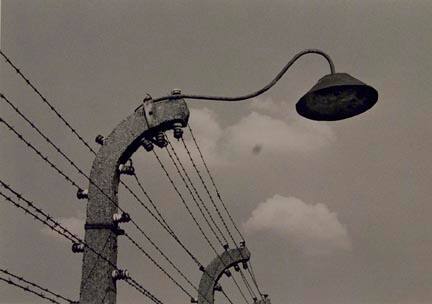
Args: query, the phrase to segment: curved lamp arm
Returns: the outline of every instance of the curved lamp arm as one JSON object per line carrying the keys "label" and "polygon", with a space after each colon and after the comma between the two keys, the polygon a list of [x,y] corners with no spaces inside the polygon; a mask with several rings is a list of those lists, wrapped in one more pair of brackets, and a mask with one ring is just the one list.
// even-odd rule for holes
{"label": "curved lamp arm", "polygon": [[323,56],[328,62],[330,66],[331,74],[335,74],[335,69],[334,64],[332,60],[329,55],[318,49],[306,49],[296,54],[283,68],[276,76],[272,81],[265,86],[259,90],[245,95],[233,97],[216,96],[198,95],[177,94],[165,96],[152,100],[156,102],[169,99],[197,99],[204,100],[227,101],[239,101],[249,99],[260,95],[268,90],[275,85],[286,72],[298,59],[304,55],[314,53]]}

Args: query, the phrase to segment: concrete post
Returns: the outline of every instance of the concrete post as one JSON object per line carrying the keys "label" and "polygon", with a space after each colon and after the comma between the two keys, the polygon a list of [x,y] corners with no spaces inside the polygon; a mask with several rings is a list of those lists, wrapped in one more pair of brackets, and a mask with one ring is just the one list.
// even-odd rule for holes
{"label": "concrete post", "polygon": [[[131,115],[119,124],[103,142],[102,146],[98,152],[92,166],[90,177],[91,181],[89,186],[88,197],[87,216],[85,228],[85,242],[92,248],[116,265],[117,261],[117,238],[118,230],[117,226],[113,221],[113,214],[117,213],[119,174],[119,164],[125,164],[132,155],[140,146],[144,138],[152,140],[158,132],[172,129],[174,124],[185,127],[188,121],[189,113],[186,103],[181,99],[175,100],[166,100],[154,103],[149,99]],[[113,267],[107,262],[86,248],[83,255],[82,276],[80,292],[80,304],[116,304],[116,283],[112,277]]]}
{"label": "concrete post", "polygon": [[240,263],[246,263],[250,258],[250,254],[249,250],[245,247],[238,248],[232,249],[226,251],[218,257],[214,258],[210,264],[206,267],[204,272],[201,278],[198,290],[198,304],[214,304],[214,292],[219,280],[222,275],[232,267]]}

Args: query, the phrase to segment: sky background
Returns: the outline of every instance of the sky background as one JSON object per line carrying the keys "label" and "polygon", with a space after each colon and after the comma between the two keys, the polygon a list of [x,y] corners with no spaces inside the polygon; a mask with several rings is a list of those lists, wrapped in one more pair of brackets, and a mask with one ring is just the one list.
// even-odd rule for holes
{"label": "sky background", "polygon": [[[190,122],[228,206],[247,240],[258,281],[273,303],[314,304],[415,304],[432,303],[432,211],[430,182],[432,178],[431,143],[431,87],[432,1],[340,1],[236,0],[204,1],[185,0],[169,1],[2,1],[1,5],[1,49],[12,59],[68,121],[96,148],[93,140],[97,134],[106,135],[139,105],[146,91],[155,97],[164,95],[174,88],[180,88],[186,93],[237,95],[256,90],[268,82],[295,53],[305,48],[320,48],[332,56],[338,72],[346,72],[375,87],[379,93],[379,101],[370,111],[351,119],[331,123],[309,121],[295,114],[294,103],[330,70],[321,56],[307,55],[297,62],[275,88],[253,100],[235,103],[188,101],[191,112]],[[74,299],[78,299],[82,256],[71,252],[70,245],[6,202],[0,201],[0,266]],[[75,198],[76,191],[6,129],[0,126],[0,177],[73,230],[82,234],[86,203]],[[87,173],[94,158],[14,71],[1,60],[1,91],[27,115]],[[180,236],[205,265],[215,257],[202,239],[152,156],[141,149],[133,157],[136,170],[144,185]],[[166,304],[186,303],[190,300],[124,239],[119,239],[119,264]],[[136,202],[121,190],[120,202],[198,286],[200,274],[196,266]],[[89,184],[69,166],[4,103],[0,102],[1,117],[12,124],[84,188]],[[0,303],[44,303],[38,299],[0,282]],[[150,302],[121,281],[118,285],[118,303]],[[236,303],[242,302],[231,282],[224,277],[220,282]],[[125,224],[125,229],[151,251],[149,244]],[[179,144],[175,144],[187,167],[191,168]],[[173,168],[168,166],[177,184],[182,186]],[[164,151],[158,151],[164,162],[169,164]],[[218,296],[215,302],[222,303],[224,299]],[[123,178],[133,186],[131,177]]]}

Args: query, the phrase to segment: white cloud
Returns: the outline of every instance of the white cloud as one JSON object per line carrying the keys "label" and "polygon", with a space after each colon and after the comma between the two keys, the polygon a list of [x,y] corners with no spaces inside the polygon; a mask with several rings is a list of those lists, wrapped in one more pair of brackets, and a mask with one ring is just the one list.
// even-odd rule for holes
{"label": "white cloud", "polygon": [[280,118],[275,118],[276,114],[282,114],[283,105],[277,104],[270,99],[261,103],[257,102],[252,108],[268,113],[273,113],[272,116],[254,111],[241,119],[233,125],[222,128],[218,121],[216,114],[208,109],[191,109],[191,124],[204,154],[211,162],[224,163],[230,163],[239,161],[250,155],[258,154],[270,157],[277,155],[285,156],[289,153],[309,153],[328,146],[335,141],[336,137],[331,127],[325,123],[312,121],[301,118],[284,115]]}
{"label": "white cloud", "polygon": [[271,155],[278,154],[284,155],[290,152],[296,152],[305,153],[317,150],[330,144],[335,140],[335,136],[331,128],[327,125],[296,118],[289,122],[256,112],[253,112],[246,117],[242,119],[236,124],[227,128],[225,132],[226,146],[232,147],[229,149],[238,156],[252,153],[254,147],[258,146],[262,147],[262,153],[266,153]]}
{"label": "white cloud", "polygon": [[250,217],[244,224],[244,228],[248,233],[252,233],[260,231],[270,231],[285,239],[297,248],[307,255],[325,255],[337,251],[347,251],[351,250],[351,242],[347,230],[339,221],[336,213],[330,211],[326,205],[322,204],[308,204],[294,197],[287,197],[276,195],[264,202],[259,204]]}
{"label": "white cloud", "polygon": [[[80,218],[76,217],[69,217],[67,218],[60,218],[54,219],[58,222],[65,228],[67,229],[72,233],[82,239],[83,239],[84,235],[84,220]],[[49,228],[44,226],[41,231],[45,234],[52,237],[57,238],[60,240],[66,240],[66,239],[54,231]],[[61,231],[62,231],[62,229],[57,227],[56,230]]]}

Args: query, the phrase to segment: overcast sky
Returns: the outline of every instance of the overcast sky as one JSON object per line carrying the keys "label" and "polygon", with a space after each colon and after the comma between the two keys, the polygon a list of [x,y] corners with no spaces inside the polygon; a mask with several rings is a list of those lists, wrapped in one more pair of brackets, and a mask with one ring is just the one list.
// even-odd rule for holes
{"label": "overcast sky", "polygon": [[[186,93],[237,95],[258,89],[268,82],[295,53],[305,48],[320,48],[331,55],[339,72],[346,72],[375,87],[379,93],[379,101],[371,110],[357,117],[339,122],[312,122],[297,115],[293,104],[322,77],[330,71],[326,62],[318,56],[309,55],[302,58],[272,90],[251,101],[232,103],[188,101],[191,112],[190,122],[204,151],[227,204],[247,240],[258,281],[274,303],[317,304],[413,304],[432,303],[432,190],[431,131],[432,1],[355,1],[231,0],[209,1],[182,0],[172,1],[45,1],[2,0],[1,48],[21,69],[64,116],[95,148],[94,139],[97,134],[106,135],[139,104],[146,92],[157,98],[178,87]],[[1,199],[0,206],[0,266],[74,299],[78,299],[82,256],[71,252],[70,245]],[[73,230],[82,234],[85,217],[85,202],[75,199],[76,190],[1,125],[0,130],[0,177]],[[1,91],[77,162],[88,173],[94,158],[14,71],[1,60]],[[215,256],[202,239],[151,154],[139,150],[132,158],[144,185],[180,236],[205,265]],[[119,263],[166,304],[188,303],[189,299],[125,239],[119,239]],[[188,257],[131,197],[120,190],[120,202],[198,286],[200,272]],[[12,124],[84,188],[89,184],[69,166],[4,103],[0,102],[1,117]],[[43,303],[40,299],[0,283],[0,303]],[[149,303],[142,295],[119,282],[118,303]],[[220,281],[237,304],[241,299],[228,278]],[[151,251],[149,244],[126,224],[125,229]],[[179,143],[175,145],[185,163],[191,169]],[[164,162],[169,165],[164,151],[158,150]],[[178,185],[183,184],[169,167]],[[224,299],[218,296],[215,302],[222,303]]]}

